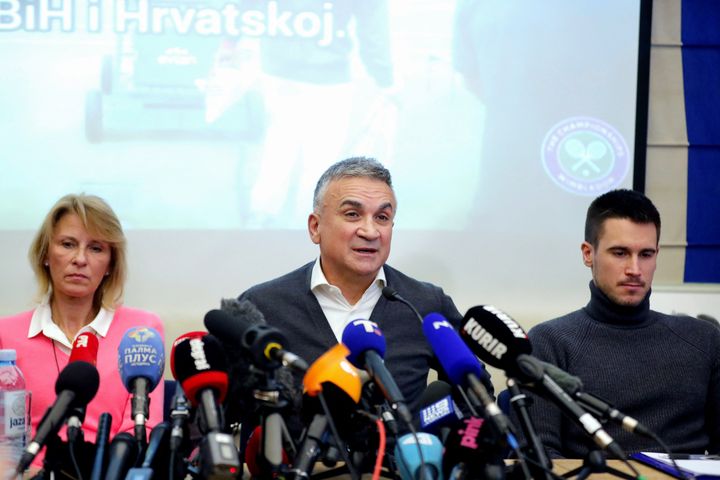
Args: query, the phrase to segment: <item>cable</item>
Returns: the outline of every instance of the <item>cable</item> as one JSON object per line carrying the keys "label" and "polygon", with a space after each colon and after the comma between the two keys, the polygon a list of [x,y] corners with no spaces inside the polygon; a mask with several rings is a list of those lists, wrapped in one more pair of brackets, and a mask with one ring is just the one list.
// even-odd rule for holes
{"label": "cable", "polygon": [[338,445],[338,449],[340,452],[347,467],[352,480],[360,480],[360,477],[352,464],[350,457],[348,455],[347,450],[340,437],[331,415],[329,408],[324,398],[322,391],[319,391],[318,397],[324,412],[327,418],[328,425]]}
{"label": "cable", "polygon": [[78,480],[83,480],[82,474],[75,454],[75,447],[77,444],[77,442],[71,442],[67,445],[69,445],[69,451],[72,464],[76,472],[78,477],[77,476]]}
{"label": "cable", "polygon": [[650,434],[653,438],[663,449],[667,453],[668,457],[671,461],[673,466],[677,472],[679,478],[687,480],[691,480],[695,477],[690,473],[685,471],[680,468],[675,458],[667,444],[657,435],[654,432],[650,431]]}
{"label": "cable", "polygon": [[376,461],[373,472],[372,480],[379,480],[381,473],[382,465],[385,454],[386,444],[386,433],[383,421],[379,417],[375,421],[377,427],[379,438],[379,443],[377,456]]}

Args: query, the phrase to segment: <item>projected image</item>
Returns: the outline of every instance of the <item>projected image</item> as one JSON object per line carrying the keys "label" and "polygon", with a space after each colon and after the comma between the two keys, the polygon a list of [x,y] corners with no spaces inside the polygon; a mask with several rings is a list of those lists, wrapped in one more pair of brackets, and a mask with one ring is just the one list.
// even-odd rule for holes
{"label": "projected image", "polygon": [[[325,167],[342,158],[359,155],[376,157],[392,171],[399,200],[398,228],[465,230],[483,221],[516,216],[519,208],[541,211],[556,205],[584,208],[585,195],[631,183],[637,49],[638,4],[633,2],[482,0],[249,0],[238,2],[215,0],[54,0],[46,2],[7,0],[0,3],[0,58],[5,72],[0,80],[4,97],[1,113],[0,194],[11,200],[0,204],[0,224],[3,229],[35,229],[52,202],[67,192],[90,192],[109,200],[128,229],[304,229],[315,182]],[[563,144],[566,159],[549,157],[546,139],[554,127],[571,118],[585,118],[607,127],[614,139],[579,135]]]}

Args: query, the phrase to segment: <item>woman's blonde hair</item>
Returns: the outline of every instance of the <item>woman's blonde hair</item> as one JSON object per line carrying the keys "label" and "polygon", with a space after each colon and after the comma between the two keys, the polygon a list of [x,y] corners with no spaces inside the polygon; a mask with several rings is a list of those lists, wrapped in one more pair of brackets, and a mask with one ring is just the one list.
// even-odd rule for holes
{"label": "woman's blonde hair", "polygon": [[127,273],[126,256],[126,239],[119,220],[109,205],[101,198],[93,195],[79,194],[70,194],[61,198],[51,209],[45,218],[29,249],[29,259],[38,282],[38,293],[41,298],[48,290],[52,282],[49,270],[46,265],[49,246],[57,224],[65,214],[76,214],[79,218],[88,232],[102,241],[108,243],[111,249],[111,258],[108,273],[104,278],[95,293],[93,303],[96,308],[102,307],[110,309],[114,308],[121,303]]}

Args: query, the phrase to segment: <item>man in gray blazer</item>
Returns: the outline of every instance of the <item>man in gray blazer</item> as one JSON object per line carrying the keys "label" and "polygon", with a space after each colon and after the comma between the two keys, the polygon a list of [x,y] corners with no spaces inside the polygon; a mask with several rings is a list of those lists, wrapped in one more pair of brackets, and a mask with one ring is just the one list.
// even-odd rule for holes
{"label": "man in gray blazer", "polygon": [[376,322],[383,333],[387,343],[385,363],[413,411],[417,410],[419,398],[426,386],[429,368],[435,368],[432,351],[423,334],[420,321],[406,305],[386,299],[382,294],[383,286],[390,286],[414,305],[423,316],[434,311],[442,314],[457,328],[462,318],[450,297],[439,287],[412,278],[385,264],[390,252],[392,232],[397,205],[389,171],[373,158],[348,158],[329,167],[318,181],[314,194],[313,209],[307,220],[310,239],[319,246],[320,254],[317,259],[281,277],[253,287],[239,297],[252,301],[261,311],[269,324],[281,330],[287,337],[292,351],[311,363],[341,339],[344,327],[350,321],[361,318]]}

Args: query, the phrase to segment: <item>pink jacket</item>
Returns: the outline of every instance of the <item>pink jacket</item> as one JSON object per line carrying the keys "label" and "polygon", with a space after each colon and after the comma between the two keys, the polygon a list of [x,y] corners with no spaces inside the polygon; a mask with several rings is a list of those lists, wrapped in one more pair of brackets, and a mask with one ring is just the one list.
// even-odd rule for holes
{"label": "pink jacket", "polygon": [[[158,316],[145,311],[119,306],[115,313],[106,337],[98,336],[99,344],[97,363],[100,379],[98,392],[87,408],[83,429],[86,441],[95,443],[100,413],[107,412],[112,416],[110,440],[119,432],[126,431],[133,433],[134,422],[131,416],[131,397],[121,380],[118,367],[118,347],[123,336],[130,327],[139,326],[147,326],[158,330],[164,338],[163,326]],[[32,338],[27,338],[33,311],[28,311],[10,317],[0,318],[0,349],[15,349],[17,353],[17,363],[25,377],[27,389],[32,392],[32,435],[36,432],[39,423],[48,407],[56,400],[55,383],[59,372],[68,364],[69,356],[41,333]],[[162,379],[150,396],[150,413],[146,428],[149,436],[151,428],[163,421],[163,401],[164,393]],[[60,436],[65,440],[65,429],[61,427]],[[34,463],[37,465],[42,455],[42,451]]]}

